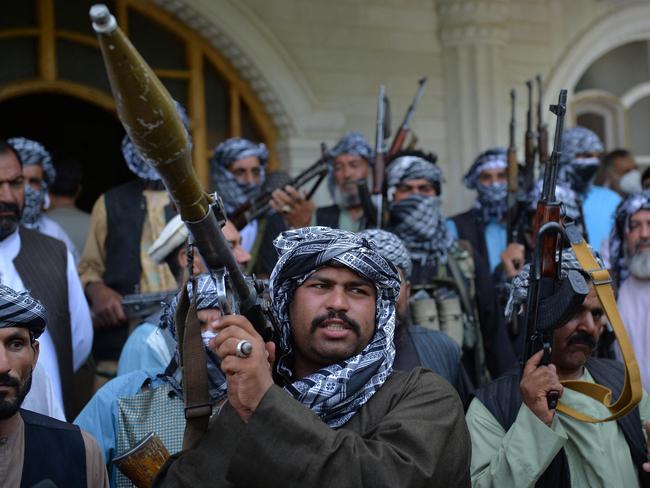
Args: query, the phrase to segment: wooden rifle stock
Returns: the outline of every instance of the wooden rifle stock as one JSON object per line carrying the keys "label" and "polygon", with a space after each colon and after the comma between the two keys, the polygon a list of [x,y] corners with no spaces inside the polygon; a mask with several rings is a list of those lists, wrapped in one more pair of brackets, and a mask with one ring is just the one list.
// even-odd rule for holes
{"label": "wooden rifle stock", "polygon": [[407,110],[404,119],[397,132],[393,140],[390,148],[388,152],[388,156],[391,157],[403,149],[405,144],[407,135],[411,132],[410,126],[413,115],[421,97],[422,96],[427,77],[423,77],[418,82],[418,88],[414,98]]}

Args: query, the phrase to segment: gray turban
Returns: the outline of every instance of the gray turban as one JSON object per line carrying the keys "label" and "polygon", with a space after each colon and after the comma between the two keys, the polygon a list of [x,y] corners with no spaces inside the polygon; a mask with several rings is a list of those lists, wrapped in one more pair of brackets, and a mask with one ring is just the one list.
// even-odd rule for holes
{"label": "gray turban", "polygon": [[640,210],[650,210],[650,190],[646,190],[642,192],[630,195],[618,205],[616,212],[614,225],[611,230],[609,240],[610,261],[613,274],[619,283],[626,279],[630,275],[625,262],[625,236],[629,230],[630,219],[634,214]]}
{"label": "gray turban", "polygon": [[599,165],[599,160],[597,157],[583,158],[577,158],[576,155],[584,153],[601,153],[604,149],[603,145],[598,136],[590,130],[580,126],[568,129],[565,129],[562,136],[561,153],[558,176],[558,180],[566,182],[575,192],[583,194],[587,192]]}
{"label": "gray turban", "polygon": [[478,179],[481,172],[492,169],[503,169],[507,168],[507,150],[501,147],[497,147],[486,151],[479,155],[463,178],[464,185],[469,189],[477,189]]}
{"label": "gray turban", "polygon": [[391,232],[380,229],[367,229],[358,234],[374,242],[380,254],[390,262],[392,262],[398,268],[402,269],[407,279],[411,278],[412,264],[409,252],[399,237]]}
{"label": "gray turban", "polygon": [[38,338],[43,332],[46,326],[47,320],[47,315],[44,306],[37,300],[32,297],[26,292],[18,292],[4,285],[0,285],[0,328],[17,327],[24,327],[28,329],[34,338]]}
{"label": "gray turban", "polygon": [[345,154],[357,155],[367,161],[370,166],[374,161],[373,157],[374,153],[369,143],[361,133],[357,132],[347,132],[328,153],[331,157],[328,176],[328,189],[330,194],[334,199],[336,183],[334,177],[334,161],[336,157]]}
{"label": "gray turban", "polygon": [[403,181],[411,179],[425,179],[435,185],[442,183],[443,178],[441,169],[435,164],[420,157],[416,156],[405,155],[397,158],[391,162],[386,171],[386,182],[389,189],[393,188]]}
{"label": "gray turban", "polygon": [[[241,138],[230,138],[217,146],[210,161],[213,185],[219,195],[222,199],[227,211],[231,212],[257,195],[261,190],[261,186],[264,181],[264,168],[268,160],[269,155],[266,146],[262,143],[257,143]],[[238,181],[227,169],[236,161],[254,156],[259,159],[261,168],[260,183],[252,184]]]}
{"label": "gray turban", "polygon": [[[273,311],[279,336],[279,358],[276,371],[289,382],[285,388],[293,397],[315,413],[332,428],[341,427],[372,397],[390,375],[395,354],[393,339],[395,324],[395,301],[399,293],[399,276],[394,265],[381,255],[374,244],[364,237],[351,232],[323,227],[308,227],[284,232],[273,242],[280,256],[270,279],[270,291]],[[346,267],[373,283],[377,289],[375,333],[368,345],[358,354],[297,380],[291,382],[292,374],[289,361],[293,348],[289,315],[289,306],[295,290],[316,270],[333,262]]]}
{"label": "gray turban", "polygon": [[[133,143],[126,134],[122,140],[121,147],[122,153],[126,163],[131,172],[143,180],[154,181],[162,180],[157,171],[146,162],[139,153]],[[189,120],[186,112],[182,105],[174,100],[175,107],[189,136]],[[190,142],[191,145],[191,137]]]}

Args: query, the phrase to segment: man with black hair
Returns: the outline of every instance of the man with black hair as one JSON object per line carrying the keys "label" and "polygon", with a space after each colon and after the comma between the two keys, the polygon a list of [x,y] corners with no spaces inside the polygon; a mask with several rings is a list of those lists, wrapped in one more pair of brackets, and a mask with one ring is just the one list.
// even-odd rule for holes
{"label": "man with black hair", "polygon": [[[605,327],[606,314],[590,281],[589,292],[577,313],[554,330],[550,365],[540,365],[543,351],[539,351],[528,360],[523,370],[517,369],[478,390],[466,416],[472,440],[472,486],[477,487],[572,487],[650,486],[648,455],[646,436],[650,428],[650,403],[645,391],[638,406],[615,422],[589,423],[578,420],[558,410],[549,409],[547,395],[552,391],[557,391],[563,404],[594,418],[607,418],[612,414],[602,403],[562,385],[562,380],[576,380],[603,385],[612,390],[611,401],[619,396],[626,378],[622,364],[612,360],[594,358],[592,354]],[[513,281],[507,313],[517,313],[527,298],[529,286],[529,266]],[[588,279],[572,250],[566,248],[562,253],[561,275],[578,272]]]}
{"label": "man with black hair", "polygon": [[90,224],[90,215],[76,207],[75,203],[81,191],[82,167],[80,163],[71,156],[63,155],[57,158],[55,179],[49,189],[50,207],[47,211],[47,216],[59,224],[69,236],[78,250],[84,250],[88,228]]}
{"label": "man with black hair", "polygon": [[644,191],[645,190],[650,189],[650,167],[648,168],[646,168],[646,169],[641,176],[642,187]]}
{"label": "man with black hair", "polygon": [[602,156],[599,168],[594,180],[594,185],[609,188],[623,196],[641,191],[641,175],[637,165],[633,154],[628,150],[619,148],[611,151]]}
{"label": "man with black hair", "polygon": [[32,295],[46,306],[50,319],[49,327],[41,337],[41,361],[51,379],[57,399],[63,403],[67,416],[73,416],[77,392],[74,387],[74,376],[84,363],[90,353],[93,337],[93,330],[89,311],[76,270],[74,259],[63,242],[19,224],[25,203],[25,180],[21,161],[15,148],[0,139],[0,283],[19,291],[30,290]]}
{"label": "man with black hair", "polygon": [[41,303],[25,292],[20,293],[0,284],[0,487],[29,487],[38,486],[49,480],[51,486],[78,488],[108,487],[108,481],[102,457],[95,440],[89,434],[70,424],[21,408],[22,404],[32,385],[32,374],[39,358],[40,345],[38,339],[44,332],[47,322],[47,312]]}

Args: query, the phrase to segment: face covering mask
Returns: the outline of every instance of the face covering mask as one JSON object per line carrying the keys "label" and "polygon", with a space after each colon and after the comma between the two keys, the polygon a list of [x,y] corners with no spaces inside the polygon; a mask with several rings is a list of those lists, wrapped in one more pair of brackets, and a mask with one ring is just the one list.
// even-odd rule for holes
{"label": "face covering mask", "polygon": [[31,186],[25,184],[25,202],[22,216],[21,223],[28,226],[35,225],[41,215],[42,209],[45,199],[46,191],[43,189],[39,191],[35,191]]}
{"label": "face covering mask", "polygon": [[575,158],[571,165],[572,172],[570,175],[572,187],[577,193],[584,193],[589,187],[598,169],[599,162],[599,158]]}
{"label": "face covering mask", "polygon": [[641,175],[640,171],[635,169],[626,173],[620,178],[619,183],[619,187],[624,193],[629,194],[637,193],[642,191],[641,179]]}

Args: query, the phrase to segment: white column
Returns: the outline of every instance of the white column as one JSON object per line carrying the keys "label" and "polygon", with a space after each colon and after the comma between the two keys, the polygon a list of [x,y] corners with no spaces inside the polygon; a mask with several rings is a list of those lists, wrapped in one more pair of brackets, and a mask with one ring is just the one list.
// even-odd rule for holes
{"label": "white column", "polygon": [[[489,147],[506,146],[508,142],[509,90],[505,85],[503,52],[508,36],[507,20],[509,0],[438,0],[439,32],[443,47],[445,78],[447,139],[446,144],[447,161],[442,161],[449,186],[455,187],[478,154]],[[475,197],[472,193],[464,190],[446,195],[447,211],[450,215],[468,208]]]}

